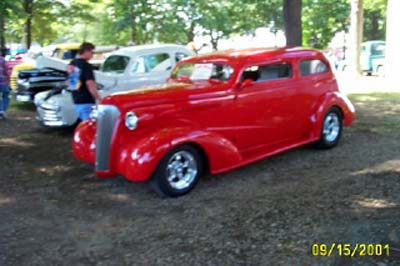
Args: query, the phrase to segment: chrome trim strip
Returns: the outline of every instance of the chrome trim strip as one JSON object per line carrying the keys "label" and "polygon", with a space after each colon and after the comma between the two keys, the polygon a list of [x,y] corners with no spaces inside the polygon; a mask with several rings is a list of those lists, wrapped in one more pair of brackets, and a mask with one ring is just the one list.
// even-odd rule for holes
{"label": "chrome trim strip", "polygon": [[111,142],[114,131],[115,125],[120,115],[119,110],[115,106],[111,105],[99,105],[98,108],[97,129],[96,136],[96,156],[95,171],[104,171],[109,170],[110,166],[110,162]]}

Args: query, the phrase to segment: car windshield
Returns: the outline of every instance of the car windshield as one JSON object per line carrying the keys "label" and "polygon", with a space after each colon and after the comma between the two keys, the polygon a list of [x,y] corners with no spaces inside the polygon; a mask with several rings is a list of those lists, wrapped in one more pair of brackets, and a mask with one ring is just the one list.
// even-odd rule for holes
{"label": "car windshield", "polygon": [[[77,54],[78,54],[78,50],[64,50],[63,53],[62,58],[60,59],[64,60],[68,60],[76,58]],[[58,48],[56,49],[55,49],[52,55],[52,57],[60,58],[60,53],[62,53],[62,50]]]}
{"label": "car windshield", "polygon": [[232,76],[233,72],[233,68],[229,65],[225,64],[213,63],[185,63],[180,65],[175,69],[171,75],[171,78],[177,80],[190,80],[194,81],[201,80],[211,80],[209,79],[220,81],[228,81]]}
{"label": "car windshield", "polygon": [[68,60],[76,58],[78,54],[78,50],[65,50],[63,56],[62,60],[63,59],[64,60]]}
{"label": "car windshield", "polygon": [[129,57],[125,56],[115,55],[111,55],[113,56],[110,56],[106,59],[101,68],[101,71],[104,72],[113,72],[120,73],[124,72],[125,68],[126,68],[129,62]]}

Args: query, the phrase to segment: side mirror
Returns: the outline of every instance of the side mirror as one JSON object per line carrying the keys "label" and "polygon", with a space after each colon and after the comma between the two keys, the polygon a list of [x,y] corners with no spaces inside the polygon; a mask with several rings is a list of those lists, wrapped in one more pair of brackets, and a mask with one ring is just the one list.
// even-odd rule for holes
{"label": "side mirror", "polygon": [[240,88],[245,88],[250,86],[254,84],[254,81],[251,79],[245,79],[245,80],[241,82]]}

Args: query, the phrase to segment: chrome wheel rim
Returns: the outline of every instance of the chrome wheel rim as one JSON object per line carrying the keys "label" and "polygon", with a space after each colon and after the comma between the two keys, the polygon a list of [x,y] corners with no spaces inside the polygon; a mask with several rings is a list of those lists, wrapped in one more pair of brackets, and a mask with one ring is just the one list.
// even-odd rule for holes
{"label": "chrome wheel rim", "polygon": [[323,133],[325,137],[326,141],[330,142],[334,142],[338,137],[340,132],[340,122],[339,118],[337,114],[332,112],[327,115],[325,119],[323,129]]}
{"label": "chrome wheel rim", "polygon": [[173,189],[182,190],[188,188],[193,182],[198,172],[196,160],[192,154],[186,151],[179,151],[172,155],[168,162],[167,167],[167,180],[169,184]]}

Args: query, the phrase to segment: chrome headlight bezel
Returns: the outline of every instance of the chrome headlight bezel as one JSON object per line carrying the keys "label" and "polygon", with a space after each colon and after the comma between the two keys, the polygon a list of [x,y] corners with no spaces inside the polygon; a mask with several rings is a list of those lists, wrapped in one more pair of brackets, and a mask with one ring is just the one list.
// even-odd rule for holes
{"label": "chrome headlight bezel", "polygon": [[129,111],[131,112],[127,112],[125,116],[125,126],[130,130],[134,130],[138,127],[137,126],[139,119],[135,112]]}

